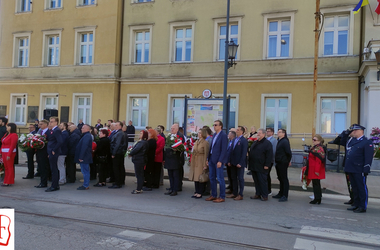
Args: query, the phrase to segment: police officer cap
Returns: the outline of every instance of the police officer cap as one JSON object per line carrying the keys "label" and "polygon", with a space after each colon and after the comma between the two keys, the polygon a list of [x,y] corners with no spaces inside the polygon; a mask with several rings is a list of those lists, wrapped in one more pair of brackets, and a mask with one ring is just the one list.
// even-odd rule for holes
{"label": "police officer cap", "polygon": [[351,125],[350,129],[353,130],[363,130],[366,128],[358,124],[354,124],[352,125]]}

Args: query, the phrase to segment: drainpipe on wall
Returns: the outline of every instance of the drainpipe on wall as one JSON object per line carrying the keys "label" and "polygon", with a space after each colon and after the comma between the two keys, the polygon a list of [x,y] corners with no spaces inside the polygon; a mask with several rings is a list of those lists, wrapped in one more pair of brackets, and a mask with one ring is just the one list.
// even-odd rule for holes
{"label": "drainpipe on wall", "polygon": [[117,93],[117,99],[116,114],[117,120],[120,120],[120,113],[121,93],[121,79],[122,75],[123,49],[123,39],[124,23],[125,1],[123,0],[121,0],[121,15],[120,34],[120,45],[119,49],[120,53],[119,60],[118,64],[119,64],[117,76],[118,80]]}
{"label": "drainpipe on wall", "polygon": [[[362,8],[362,10],[360,13],[361,17],[360,26],[360,42],[359,61],[359,69],[358,73],[360,71],[362,64],[362,59],[364,47],[363,40],[363,35],[365,27],[365,22],[364,18],[365,18],[364,14],[365,8]],[[358,120],[358,124],[362,123],[361,122],[361,118],[360,120],[361,114],[361,82],[362,76],[358,76]]]}

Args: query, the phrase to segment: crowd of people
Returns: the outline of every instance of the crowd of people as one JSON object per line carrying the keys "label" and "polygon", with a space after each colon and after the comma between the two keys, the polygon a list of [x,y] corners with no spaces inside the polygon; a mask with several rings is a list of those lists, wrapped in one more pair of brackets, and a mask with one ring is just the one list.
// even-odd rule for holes
{"label": "crowd of people", "polygon": [[[59,122],[58,117],[52,117],[48,120],[42,120],[29,125],[29,132],[33,134],[46,135],[48,146],[37,149],[30,149],[26,151],[28,162],[28,174],[23,179],[41,178],[36,188],[46,188],[46,192],[58,191],[63,184],[76,182],[76,164],[79,164],[83,175],[83,184],[76,189],[81,190],[89,190],[90,180],[99,179],[93,187],[106,187],[108,183],[113,183],[107,188],[118,189],[125,185],[125,174],[124,159],[127,155],[133,161],[137,185],[131,194],[137,194],[159,188],[163,183],[163,168],[167,169],[170,185],[164,195],[175,196],[182,190],[184,172],[185,152],[167,143],[171,136],[177,144],[191,144],[190,169],[188,179],[194,182],[194,193],[191,197],[197,199],[210,195],[204,200],[220,203],[229,198],[239,201],[244,199],[244,170],[248,168],[253,179],[255,187],[255,195],[249,198],[263,201],[267,201],[272,192],[270,173],[274,166],[280,183],[278,194],[271,196],[281,202],[288,201],[289,191],[288,168],[291,164],[292,154],[290,143],[285,129],[279,129],[274,139],[274,128],[258,129],[252,126],[250,132],[245,126],[230,129],[227,134],[223,129],[223,123],[217,119],[213,125],[214,134],[209,126],[205,126],[197,131],[197,135],[187,139],[178,124],[172,124],[168,137],[164,135],[165,128],[161,125],[155,128],[149,127],[140,131],[138,138],[135,142],[135,129],[130,120],[127,126],[124,122],[109,120],[104,126],[99,118],[95,126],[84,124],[81,119],[78,124]],[[366,212],[368,196],[365,179],[370,170],[372,143],[363,136],[364,127],[356,124],[343,132],[335,141],[340,138],[336,144],[346,145],[345,168],[351,182],[353,193],[350,211],[358,212]],[[317,134],[313,138],[313,145],[310,150],[306,170],[306,174],[313,185],[314,198],[309,204],[321,204],[322,196],[320,180],[325,178],[326,150],[322,136]],[[14,185],[14,162],[18,140],[16,123],[7,123],[7,118],[0,118],[1,155],[5,168],[5,176],[2,186]],[[34,154],[38,164],[37,173],[34,173]],[[229,184],[226,188],[224,173],[226,168]],[[48,188],[48,180],[52,181]],[[217,188],[219,182],[219,195]]]}

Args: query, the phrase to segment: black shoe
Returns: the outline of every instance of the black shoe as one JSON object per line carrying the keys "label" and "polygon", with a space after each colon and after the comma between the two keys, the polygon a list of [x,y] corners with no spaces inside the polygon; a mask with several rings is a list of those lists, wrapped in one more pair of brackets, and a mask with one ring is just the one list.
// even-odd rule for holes
{"label": "black shoe", "polygon": [[21,177],[24,179],[34,179],[34,176],[27,176],[25,177]]}
{"label": "black shoe", "polygon": [[114,189],[118,189],[122,187],[119,185],[113,184],[115,185],[113,185],[107,188]]}
{"label": "black shoe", "polygon": [[354,203],[352,199],[351,198],[348,202],[344,202],[344,204],[348,205],[352,205]]}
{"label": "black shoe", "polygon": [[101,187],[106,186],[106,184],[98,183],[92,186],[97,187]]}
{"label": "black shoe", "polygon": [[365,213],[366,211],[366,210],[362,208],[358,208],[352,211],[355,213]]}
{"label": "black shoe", "polygon": [[33,187],[38,188],[45,188],[48,186],[46,185],[40,184],[36,186]]}
{"label": "black shoe", "polygon": [[252,173],[253,172],[249,171],[248,170],[247,175],[252,175]]}
{"label": "black shoe", "polygon": [[359,208],[355,206],[351,206],[350,208],[346,208],[348,209],[346,210],[353,211],[357,209]]}
{"label": "black shoe", "polygon": [[34,177],[41,177],[40,173],[38,172],[36,173],[35,173]]}
{"label": "black shoe", "polygon": [[75,181],[66,181],[66,185],[68,183],[75,183]]}
{"label": "black shoe", "polygon": [[152,188],[145,187],[144,186],[142,190],[145,191],[152,191]]}
{"label": "black shoe", "polygon": [[177,191],[180,192],[182,191],[182,188],[181,188]]}
{"label": "black shoe", "polygon": [[276,195],[271,197],[274,198],[279,199],[283,196],[279,194]]}
{"label": "black shoe", "polygon": [[205,192],[201,195],[205,196],[209,196],[211,193],[208,191]]}
{"label": "black shoe", "polygon": [[317,205],[321,204],[321,199],[315,199],[309,202],[311,204],[319,204]]}
{"label": "black shoe", "polygon": [[166,188],[167,191],[168,189],[168,191],[172,189],[168,188]]}
{"label": "black shoe", "polygon": [[285,202],[288,201],[288,198],[284,196],[283,196],[277,201],[281,202]]}
{"label": "black shoe", "polygon": [[55,188],[51,187],[47,189],[46,188],[45,192],[51,192],[60,190],[60,188],[59,187]]}
{"label": "black shoe", "polygon": [[176,192],[173,192],[169,195],[171,196],[175,196],[179,193]]}
{"label": "black shoe", "polygon": [[170,189],[168,192],[164,193],[166,195],[171,195],[173,193]]}

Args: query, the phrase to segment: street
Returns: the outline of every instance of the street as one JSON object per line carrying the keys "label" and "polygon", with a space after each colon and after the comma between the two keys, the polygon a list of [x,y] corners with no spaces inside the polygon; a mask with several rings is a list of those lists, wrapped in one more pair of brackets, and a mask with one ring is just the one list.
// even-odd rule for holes
{"label": "street", "polygon": [[[15,236],[15,249],[174,249],[350,249],[380,249],[380,199],[370,198],[368,210],[366,214],[356,214],[346,210],[347,206],[342,203],[347,200],[347,196],[330,194],[324,194],[321,205],[308,205],[310,192],[290,191],[289,202],[281,203],[271,198],[266,202],[248,199],[254,192],[254,187],[246,187],[244,200],[238,201],[227,199],[225,203],[218,204],[190,198],[193,191],[193,183],[185,180],[183,190],[178,196],[170,197],[163,194],[168,184],[168,180],[158,189],[136,195],[129,194],[135,187],[135,177],[126,176],[126,186],[121,189],[96,188],[91,185],[89,190],[78,191],[79,182],[62,186],[60,191],[49,193],[32,187],[40,180],[21,180],[26,172],[26,167],[16,167],[16,185],[9,187],[2,187],[0,195],[0,207],[8,207],[15,208],[16,219]],[[82,178],[79,172],[76,177]]]}

